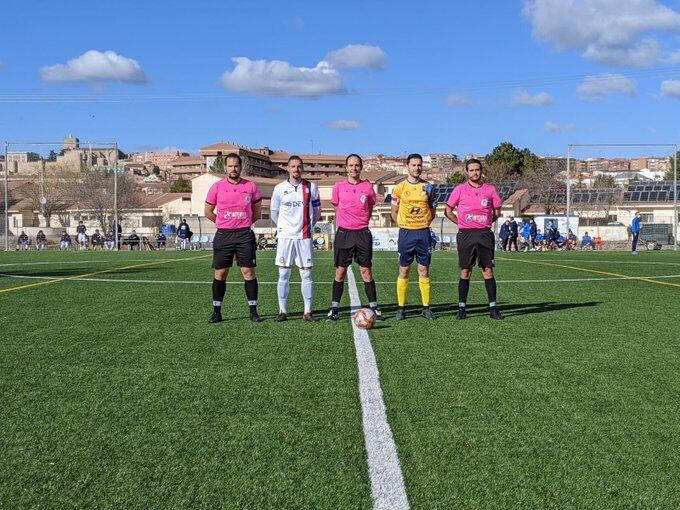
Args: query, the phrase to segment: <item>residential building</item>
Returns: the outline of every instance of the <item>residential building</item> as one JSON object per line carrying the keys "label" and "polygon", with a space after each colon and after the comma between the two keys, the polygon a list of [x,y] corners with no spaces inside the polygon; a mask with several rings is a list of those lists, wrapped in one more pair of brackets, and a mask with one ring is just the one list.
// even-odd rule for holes
{"label": "residential building", "polygon": [[430,154],[429,153],[430,165],[433,168],[437,168],[441,169],[445,171],[453,171],[454,167],[460,164],[457,156],[455,154],[447,153],[434,153]]}
{"label": "residential building", "polygon": [[171,168],[171,163],[178,158],[188,157],[189,153],[184,152],[177,150],[171,150],[167,151],[150,151],[134,153],[130,155],[130,158],[133,163],[138,163],[142,164],[146,163],[150,163],[156,166],[163,171],[169,171]]}
{"label": "residential building", "polygon": [[35,162],[41,161],[42,159],[40,155],[34,152],[9,151],[7,154],[7,158],[8,162],[24,163]]}

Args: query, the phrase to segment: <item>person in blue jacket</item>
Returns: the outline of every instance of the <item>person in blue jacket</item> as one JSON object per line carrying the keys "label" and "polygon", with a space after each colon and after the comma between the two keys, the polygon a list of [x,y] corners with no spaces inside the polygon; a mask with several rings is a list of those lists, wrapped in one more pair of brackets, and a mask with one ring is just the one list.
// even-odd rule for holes
{"label": "person in blue jacket", "polygon": [[502,244],[502,250],[507,252],[507,247],[508,241],[510,234],[510,222],[511,221],[507,220],[501,225],[499,234]]}
{"label": "person in blue jacket", "polygon": [[640,217],[640,213],[636,212],[634,217],[632,221],[631,228],[630,228],[632,236],[632,254],[637,256],[637,247],[641,226]]}

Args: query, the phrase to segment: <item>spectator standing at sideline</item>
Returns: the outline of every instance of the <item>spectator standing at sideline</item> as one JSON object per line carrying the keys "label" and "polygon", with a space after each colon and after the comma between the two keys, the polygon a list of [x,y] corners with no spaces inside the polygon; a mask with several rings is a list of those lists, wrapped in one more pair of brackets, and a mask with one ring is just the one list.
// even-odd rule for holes
{"label": "spectator standing at sideline", "polygon": [[509,245],[509,249],[511,252],[514,245],[514,251],[518,251],[518,225],[514,217],[511,217],[509,226],[510,230]]}
{"label": "spectator standing at sideline", "polygon": [[529,223],[530,227],[530,236],[531,248],[534,249],[536,248],[536,239],[538,231],[537,226],[534,219],[532,218]]}
{"label": "spectator standing at sideline", "polygon": [[525,218],[522,223],[522,229],[521,234],[523,238],[524,242],[525,251],[533,247],[531,242],[531,238],[530,225]]}
{"label": "spectator standing at sideline", "polygon": [[76,229],[76,239],[79,244],[81,249],[86,246],[87,241],[86,230],[87,230],[82,220],[80,220],[78,225]]}
{"label": "spectator standing at sideline", "polygon": [[506,220],[500,227],[499,237],[500,237],[502,243],[501,247],[503,252],[507,251],[508,246],[508,242],[510,234],[510,221]]}
{"label": "spectator standing at sideline", "polygon": [[187,223],[184,217],[181,221],[179,226],[177,230],[177,237],[180,241],[180,250],[186,250],[191,237],[191,233],[190,228]]}
{"label": "spectator standing at sideline", "polygon": [[640,219],[640,215],[639,211],[636,211],[635,216],[632,221],[631,228],[630,227],[632,238],[632,254],[637,256],[637,247],[641,225]]}

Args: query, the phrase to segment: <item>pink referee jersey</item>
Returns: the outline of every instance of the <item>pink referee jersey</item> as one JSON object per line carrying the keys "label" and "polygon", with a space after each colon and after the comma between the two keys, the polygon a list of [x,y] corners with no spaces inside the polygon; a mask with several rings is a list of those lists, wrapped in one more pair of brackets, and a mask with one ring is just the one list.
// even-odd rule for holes
{"label": "pink referee jersey", "polygon": [[376,195],[371,182],[367,180],[363,180],[356,184],[352,184],[346,180],[335,184],[332,193],[331,204],[337,207],[337,215],[336,222],[338,227],[349,230],[359,230],[368,227],[370,220],[372,207],[376,202]]}
{"label": "pink referee jersey", "polygon": [[490,228],[493,223],[493,210],[501,207],[502,202],[494,186],[484,183],[478,189],[472,186],[467,182],[457,186],[452,192],[446,203],[452,209],[456,208],[459,229],[471,229]]}
{"label": "pink referee jersey", "polygon": [[253,222],[252,204],[261,201],[261,195],[256,185],[252,182],[242,178],[237,184],[232,184],[226,178],[213,184],[208,192],[205,202],[211,205],[216,205],[216,225],[218,229],[231,229],[250,228]]}

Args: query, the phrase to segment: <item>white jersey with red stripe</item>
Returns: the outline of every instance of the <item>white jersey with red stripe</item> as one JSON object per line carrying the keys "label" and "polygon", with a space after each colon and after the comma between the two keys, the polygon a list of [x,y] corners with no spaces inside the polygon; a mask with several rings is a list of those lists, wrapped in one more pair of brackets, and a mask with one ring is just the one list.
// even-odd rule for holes
{"label": "white jersey with red stripe", "polygon": [[314,208],[320,208],[319,191],[317,185],[303,179],[298,185],[292,185],[288,179],[275,186],[271,200],[271,206],[272,218],[276,219],[277,225],[277,238],[282,239],[310,239],[312,235],[312,229],[314,222]]}

